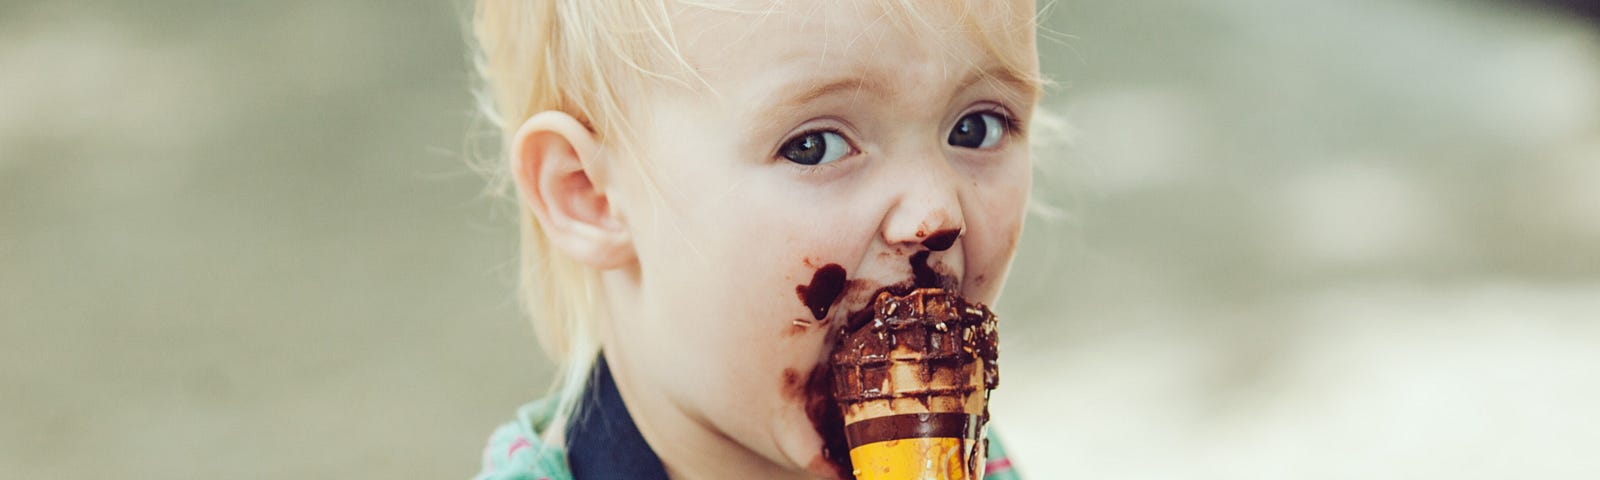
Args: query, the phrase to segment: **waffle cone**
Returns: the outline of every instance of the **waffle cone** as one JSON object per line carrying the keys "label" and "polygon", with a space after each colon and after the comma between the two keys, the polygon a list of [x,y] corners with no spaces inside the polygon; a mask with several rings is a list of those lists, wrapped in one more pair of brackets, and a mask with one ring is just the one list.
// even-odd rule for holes
{"label": "waffle cone", "polygon": [[849,330],[834,357],[835,393],[844,421],[855,477],[860,480],[939,479],[979,479],[982,475],[985,442],[983,438],[989,391],[997,385],[994,316],[983,306],[970,304],[940,289],[920,289],[901,297],[882,292],[873,305],[874,318]]}

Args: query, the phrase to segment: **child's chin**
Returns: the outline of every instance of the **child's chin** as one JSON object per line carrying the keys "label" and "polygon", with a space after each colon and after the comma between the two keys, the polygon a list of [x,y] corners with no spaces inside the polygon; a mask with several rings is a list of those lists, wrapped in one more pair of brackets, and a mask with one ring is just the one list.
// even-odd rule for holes
{"label": "child's chin", "polygon": [[827,460],[820,452],[813,456],[811,461],[806,464],[806,472],[819,478],[838,480],[851,480],[839,477],[839,473],[832,463]]}
{"label": "child's chin", "polygon": [[808,474],[815,477],[827,479],[852,480],[849,478],[841,478],[839,470],[822,454],[822,442],[815,432],[810,431],[810,425],[806,425],[807,431],[781,441],[782,454],[794,465],[801,468]]}

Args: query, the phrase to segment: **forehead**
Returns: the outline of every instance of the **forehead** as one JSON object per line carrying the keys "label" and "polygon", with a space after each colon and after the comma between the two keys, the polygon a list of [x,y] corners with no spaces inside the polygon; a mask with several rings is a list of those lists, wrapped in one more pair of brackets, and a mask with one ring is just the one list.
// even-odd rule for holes
{"label": "forehead", "polygon": [[671,18],[684,59],[696,74],[714,86],[737,82],[760,82],[759,77],[788,78],[806,74],[825,75],[857,73],[866,78],[912,85],[959,77],[965,70],[991,64],[1013,71],[1015,77],[1036,77],[1033,1],[925,0],[902,2],[891,0],[756,0],[752,1],[683,2]]}

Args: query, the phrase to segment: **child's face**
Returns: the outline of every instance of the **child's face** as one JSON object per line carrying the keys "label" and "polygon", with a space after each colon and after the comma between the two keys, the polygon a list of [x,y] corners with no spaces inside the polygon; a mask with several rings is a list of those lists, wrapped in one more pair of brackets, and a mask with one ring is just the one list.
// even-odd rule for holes
{"label": "child's face", "polygon": [[[821,438],[804,410],[807,376],[828,354],[829,332],[880,288],[911,283],[913,257],[922,251],[938,282],[975,301],[992,304],[998,296],[1020,235],[1031,182],[1030,157],[1020,125],[1027,126],[1036,96],[1035,87],[1007,72],[990,47],[1026,60],[1021,77],[1036,73],[1031,1],[1011,6],[1018,16],[980,20],[976,25],[1004,41],[987,48],[945,12],[942,2],[928,2],[926,26],[914,19],[887,17],[874,1],[780,2],[771,13],[717,12],[693,8],[675,14],[673,27],[687,61],[712,89],[665,88],[634,101],[640,153],[647,172],[617,167],[611,200],[631,231],[639,264],[627,277],[638,285],[627,305],[614,305],[608,357],[653,399],[680,409],[688,420],[780,467],[832,474],[820,456]],[[829,285],[840,269],[846,278],[836,302]],[[996,9],[976,5],[982,15]]]}

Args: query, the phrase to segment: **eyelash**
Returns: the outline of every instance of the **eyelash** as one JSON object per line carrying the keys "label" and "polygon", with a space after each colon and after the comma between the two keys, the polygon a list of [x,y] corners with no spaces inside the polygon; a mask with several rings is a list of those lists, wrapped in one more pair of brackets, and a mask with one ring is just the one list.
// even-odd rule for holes
{"label": "eyelash", "polygon": [[962,117],[976,113],[987,113],[995,115],[1000,118],[1001,122],[1005,129],[1006,141],[1009,141],[1012,135],[1024,135],[1025,131],[1020,121],[1007,110],[1002,107],[995,106],[972,111],[962,115]]}

